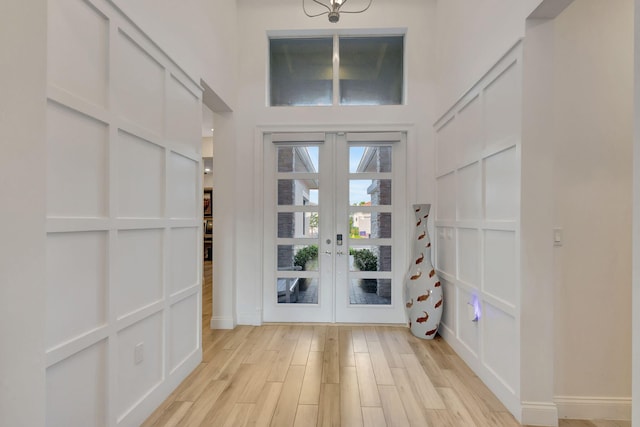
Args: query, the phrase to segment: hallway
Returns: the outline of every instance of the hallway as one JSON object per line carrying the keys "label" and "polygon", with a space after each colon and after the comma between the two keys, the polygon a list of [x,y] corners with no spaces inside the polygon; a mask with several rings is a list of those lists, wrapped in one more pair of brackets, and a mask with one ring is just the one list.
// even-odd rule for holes
{"label": "hallway", "polygon": [[[211,261],[204,263],[205,275],[203,290],[203,362],[144,423],[144,427],[193,426],[359,426],[492,426],[513,427],[521,426],[479,379],[439,336],[434,341],[423,341],[412,336],[406,328],[386,326],[269,324],[260,327],[239,326],[232,330],[210,330],[209,323],[211,312]],[[560,427],[631,427],[629,422],[601,421],[594,422],[562,420]]]}

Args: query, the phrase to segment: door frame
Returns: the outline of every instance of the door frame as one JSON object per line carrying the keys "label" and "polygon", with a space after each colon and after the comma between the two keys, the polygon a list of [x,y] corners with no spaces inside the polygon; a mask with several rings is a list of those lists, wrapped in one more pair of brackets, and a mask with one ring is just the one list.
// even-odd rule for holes
{"label": "door frame", "polygon": [[[254,288],[256,305],[256,315],[250,324],[261,325],[265,323],[263,310],[264,280],[264,233],[265,229],[263,209],[264,203],[264,165],[265,147],[264,138],[266,133],[299,133],[326,132],[330,133],[347,132],[401,132],[405,134],[405,145],[404,156],[406,156],[406,168],[404,178],[405,202],[407,207],[417,202],[417,192],[418,164],[431,166],[433,161],[419,161],[419,154],[426,157],[432,154],[424,152],[418,149],[415,126],[411,124],[390,123],[373,125],[369,124],[315,125],[257,125],[254,130],[253,168],[254,172],[253,207],[254,205],[254,236],[256,240],[256,253],[254,266],[256,273],[256,279]],[[411,231],[407,226],[405,232],[405,244],[403,250],[405,254],[409,253],[409,246]],[[411,209],[407,208],[405,217],[397,220],[410,224],[413,219]],[[423,188],[422,194],[433,194],[433,185]],[[394,324],[404,324],[403,320]]]}

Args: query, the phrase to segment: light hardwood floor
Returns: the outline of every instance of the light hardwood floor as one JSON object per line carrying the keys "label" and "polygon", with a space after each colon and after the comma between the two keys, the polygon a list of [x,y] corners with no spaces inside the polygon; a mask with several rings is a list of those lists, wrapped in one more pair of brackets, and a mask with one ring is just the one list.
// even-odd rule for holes
{"label": "light hardwood floor", "polygon": [[[239,326],[232,331],[208,329],[211,310],[211,285],[210,262],[203,289],[203,362],[146,421],[142,426],[297,426],[438,426],[493,426],[510,427],[521,426],[497,399],[441,338],[425,341],[413,337],[406,328],[385,326],[271,324],[259,327]],[[561,421],[561,427],[629,427],[630,423],[593,421]]]}

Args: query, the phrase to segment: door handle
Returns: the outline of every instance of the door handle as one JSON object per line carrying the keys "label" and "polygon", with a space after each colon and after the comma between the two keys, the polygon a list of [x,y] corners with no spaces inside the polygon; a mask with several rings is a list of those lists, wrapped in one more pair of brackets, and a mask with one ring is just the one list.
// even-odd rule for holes
{"label": "door handle", "polygon": [[337,251],[337,255],[344,255],[344,252],[342,251]]}
{"label": "door handle", "polygon": [[326,254],[329,255],[333,254],[332,253],[332,252],[327,250],[323,252]]}

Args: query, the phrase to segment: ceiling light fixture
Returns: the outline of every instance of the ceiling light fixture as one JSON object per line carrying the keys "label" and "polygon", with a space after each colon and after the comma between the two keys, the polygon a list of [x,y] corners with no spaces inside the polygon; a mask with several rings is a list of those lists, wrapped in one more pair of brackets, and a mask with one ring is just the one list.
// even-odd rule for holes
{"label": "ceiling light fixture", "polygon": [[309,17],[315,17],[327,14],[328,18],[331,23],[337,23],[340,17],[340,13],[361,13],[365,11],[370,7],[373,0],[369,0],[368,4],[363,9],[359,10],[341,10],[342,6],[344,6],[347,2],[347,0],[325,0],[321,1],[317,0],[311,0],[314,2],[322,6],[328,10],[326,11],[315,14],[311,14],[307,11],[306,4],[307,0],[302,0],[303,8],[305,14]]}

